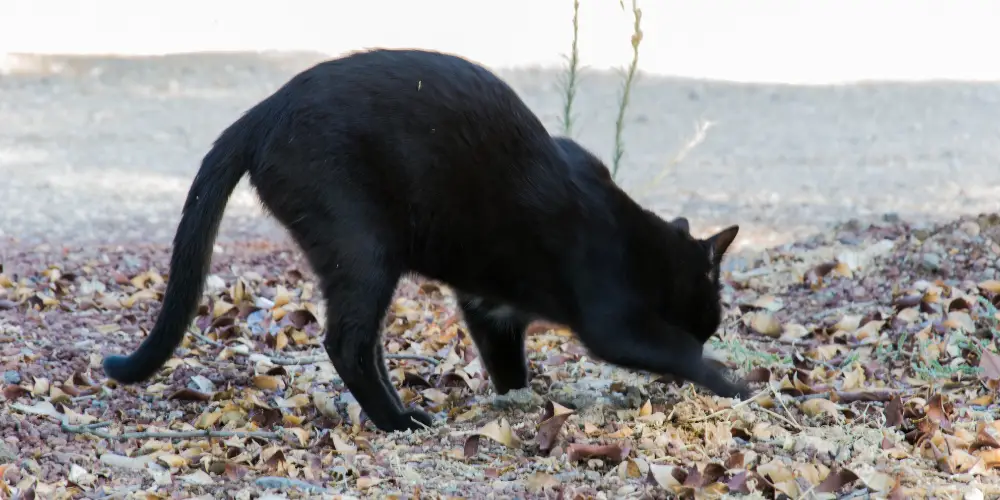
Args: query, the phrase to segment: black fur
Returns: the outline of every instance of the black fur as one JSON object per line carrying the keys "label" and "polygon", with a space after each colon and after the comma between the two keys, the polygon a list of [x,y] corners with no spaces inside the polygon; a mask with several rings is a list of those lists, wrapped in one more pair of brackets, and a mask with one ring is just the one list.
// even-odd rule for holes
{"label": "black fur", "polygon": [[745,385],[730,382],[702,359],[702,344],[717,330],[721,317],[718,288],[719,262],[739,230],[735,225],[704,241],[691,238],[684,218],[667,222],[638,205],[614,184],[604,164],[570,138],[553,138],[512,89],[486,69],[455,56],[415,50],[373,50],[325,62],[301,73],[226,128],[207,154],[189,192],[175,237],[169,280],[161,312],[150,335],[131,356],[107,356],[104,372],[122,384],[146,380],[169,359],[195,314],[225,204],[239,180],[246,172],[266,208],[291,232],[318,276],[329,309],[324,346],[340,376],[374,424],[381,430],[413,429],[432,422],[428,413],[403,407],[388,378],[380,344],[380,323],[401,275],[413,271],[456,288],[466,322],[498,393],[528,386],[523,337],[526,324],[538,318],[570,326],[595,357],[626,367],[674,376],[695,382],[722,396],[746,395]]}

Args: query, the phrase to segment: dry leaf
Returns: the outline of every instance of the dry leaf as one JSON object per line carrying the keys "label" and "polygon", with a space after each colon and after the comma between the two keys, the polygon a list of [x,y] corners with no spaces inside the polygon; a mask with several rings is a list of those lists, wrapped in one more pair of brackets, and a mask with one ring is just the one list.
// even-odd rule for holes
{"label": "dry leaf", "polygon": [[771,337],[778,337],[782,332],[782,324],[771,314],[764,311],[753,311],[744,316],[744,322],[757,333]]}
{"label": "dry leaf", "polygon": [[557,439],[560,430],[565,422],[574,412],[571,410],[551,401],[547,401],[543,412],[542,419],[538,426],[536,440],[543,455],[547,455],[552,449]]}
{"label": "dry leaf", "polygon": [[630,447],[616,444],[593,445],[589,444],[573,443],[568,446],[566,451],[568,461],[575,462],[583,459],[594,458],[603,458],[615,463],[620,462],[626,458],[630,451]]}
{"label": "dry leaf", "polygon": [[285,388],[284,381],[279,377],[267,375],[258,375],[253,377],[252,381],[253,385],[259,389],[266,390],[280,390]]}
{"label": "dry leaf", "polygon": [[982,370],[981,375],[986,380],[1000,380],[1000,355],[997,354],[987,349],[984,349],[981,354],[978,366]]}
{"label": "dry leaf", "polygon": [[978,286],[981,290],[996,294],[1000,294],[1000,281],[996,280],[987,280],[978,284]]}

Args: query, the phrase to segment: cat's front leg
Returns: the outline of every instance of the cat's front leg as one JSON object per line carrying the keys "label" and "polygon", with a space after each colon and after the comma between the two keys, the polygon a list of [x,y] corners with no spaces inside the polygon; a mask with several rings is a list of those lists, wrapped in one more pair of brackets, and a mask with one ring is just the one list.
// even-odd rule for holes
{"label": "cat's front leg", "polygon": [[[701,386],[722,397],[750,397],[750,391],[743,381],[731,382],[724,375],[722,371],[704,359],[702,345],[692,336],[680,329],[660,324],[655,332],[640,331],[628,327],[613,329],[609,326],[602,331],[588,327],[581,328],[580,338],[594,356],[607,362],[624,367],[663,375],[669,374]],[[617,330],[616,334],[608,334]]]}

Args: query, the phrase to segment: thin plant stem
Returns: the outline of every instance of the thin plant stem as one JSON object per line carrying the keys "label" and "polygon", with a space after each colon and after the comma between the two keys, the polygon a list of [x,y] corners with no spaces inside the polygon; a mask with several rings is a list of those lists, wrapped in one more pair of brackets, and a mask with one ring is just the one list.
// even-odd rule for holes
{"label": "thin plant stem", "polygon": [[631,91],[638,67],[639,57],[639,50],[643,35],[641,28],[641,21],[642,13],[637,4],[637,0],[632,0],[632,11],[634,16],[633,33],[631,38],[632,52],[632,59],[626,73],[620,100],[618,115],[615,126],[615,147],[612,159],[612,177],[617,179],[620,163],[625,151],[622,135],[624,128],[625,114],[631,99]]}

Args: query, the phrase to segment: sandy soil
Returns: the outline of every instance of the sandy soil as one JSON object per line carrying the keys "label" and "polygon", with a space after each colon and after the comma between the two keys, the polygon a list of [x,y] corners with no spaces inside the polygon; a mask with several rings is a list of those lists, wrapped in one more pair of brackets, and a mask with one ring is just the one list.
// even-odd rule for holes
{"label": "sandy soil", "polygon": [[[958,214],[1000,210],[1000,83],[871,84],[844,86],[793,86],[737,84],[646,76],[638,83],[626,131],[627,148],[624,183],[635,192],[659,173],[693,133],[700,119],[715,122],[706,139],[643,200],[663,213],[689,215],[699,232],[734,222],[746,227],[739,243],[751,247],[769,246],[807,235],[833,222],[896,213],[910,220],[943,219]],[[307,54],[251,54],[247,53],[133,58],[52,56],[23,60],[0,78],[0,238],[26,243],[169,242],[187,189],[201,157],[217,134],[241,112],[321,56]],[[603,157],[610,157],[618,79],[613,73],[587,72],[578,97],[576,137]],[[499,71],[554,131],[558,129],[561,100],[556,71],[520,69]],[[284,234],[273,221],[263,216],[244,183],[231,202],[223,228],[223,239]]]}

